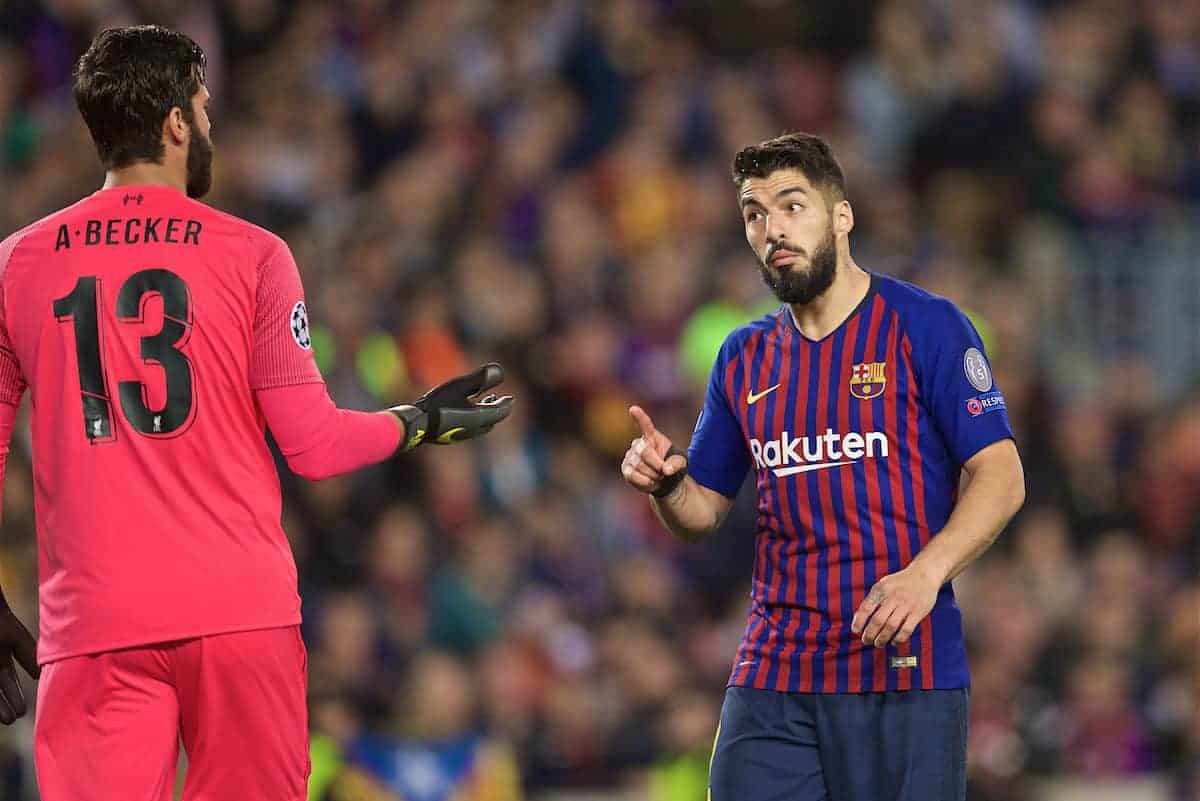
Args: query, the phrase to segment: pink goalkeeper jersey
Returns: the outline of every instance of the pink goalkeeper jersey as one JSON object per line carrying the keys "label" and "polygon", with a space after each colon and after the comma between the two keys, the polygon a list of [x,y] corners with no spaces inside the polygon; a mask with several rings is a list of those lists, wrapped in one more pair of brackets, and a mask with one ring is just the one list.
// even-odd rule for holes
{"label": "pink goalkeeper jersey", "polygon": [[194,201],[173,188],[148,186],[105,189],[16,233],[0,244],[0,402],[17,405],[26,387],[30,390],[39,556],[40,616],[39,662],[45,663],[77,655],[202,635],[296,624],[301,619],[295,564],[282,528],[280,486],[253,391],[322,380],[312,356],[299,274],[286,243],[268,231]]}

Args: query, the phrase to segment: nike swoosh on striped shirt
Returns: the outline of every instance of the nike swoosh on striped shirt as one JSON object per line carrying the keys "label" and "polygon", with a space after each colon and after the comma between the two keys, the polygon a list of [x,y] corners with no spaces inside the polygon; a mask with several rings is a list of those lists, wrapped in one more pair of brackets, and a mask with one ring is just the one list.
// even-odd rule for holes
{"label": "nike swoosh on striped shirt", "polygon": [[778,383],[777,384],[758,393],[756,393],[749,391],[747,395],[747,404],[752,405],[762,398],[779,388],[782,385]]}

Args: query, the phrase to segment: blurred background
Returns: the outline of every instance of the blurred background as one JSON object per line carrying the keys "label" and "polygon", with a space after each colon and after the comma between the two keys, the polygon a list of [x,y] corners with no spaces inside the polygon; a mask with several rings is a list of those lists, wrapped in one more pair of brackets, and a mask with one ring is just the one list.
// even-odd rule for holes
{"label": "blurred background", "polygon": [[[684,546],[659,529],[643,496],[622,485],[618,464],[635,430],[625,408],[638,401],[679,444],[687,441],[717,345],[731,328],[774,307],[743,238],[728,166],[739,147],[797,128],[827,136],[843,163],[857,220],[851,251],[863,267],[913,280],[960,303],[984,334],[1026,464],[1029,502],[991,551],[955,582],[967,621],[973,685],[970,749],[971,801],[1200,800],[1200,1],[1188,0],[902,0],[895,2],[468,0],[0,0],[0,237],[98,188],[104,175],[68,92],[71,67],[98,28],[151,21],[185,30],[208,51],[216,166],[212,204],[284,235],[302,267],[317,357],[337,402],[364,410],[398,402],[483,359],[503,361],[519,401],[512,420],[472,446],[427,450],[347,477],[309,484],[283,472],[286,525],[300,568],[310,672],[314,801],[509,801],[515,799],[702,801],[717,711],[747,610],[753,539],[752,481],[722,532],[706,545]],[[20,426],[8,464],[0,539],[2,585],[25,620],[36,619],[36,560],[28,432]],[[0,732],[0,799],[35,800],[30,717]]]}

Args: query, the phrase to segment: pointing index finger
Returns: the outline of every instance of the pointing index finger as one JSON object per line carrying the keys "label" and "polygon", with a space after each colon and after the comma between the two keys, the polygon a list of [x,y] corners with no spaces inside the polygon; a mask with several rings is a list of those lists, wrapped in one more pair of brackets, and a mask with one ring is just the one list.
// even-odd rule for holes
{"label": "pointing index finger", "polygon": [[637,421],[643,436],[648,442],[653,442],[654,436],[657,432],[655,427],[648,414],[639,406],[634,405],[629,408],[630,415]]}

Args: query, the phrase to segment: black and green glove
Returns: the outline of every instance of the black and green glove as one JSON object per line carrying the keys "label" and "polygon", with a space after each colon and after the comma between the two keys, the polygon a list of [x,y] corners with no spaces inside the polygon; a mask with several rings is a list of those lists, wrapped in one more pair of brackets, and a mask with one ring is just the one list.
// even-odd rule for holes
{"label": "black and green glove", "polygon": [[512,395],[499,397],[491,393],[477,402],[470,399],[500,384],[504,377],[503,367],[495,363],[489,363],[468,374],[454,378],[430,390],[412,404],[392,407],[388,410],[404,421],[407,440],[400,450],[407,451],[424,442],[447,445],[481,436],[510,414],[513,401]]}

